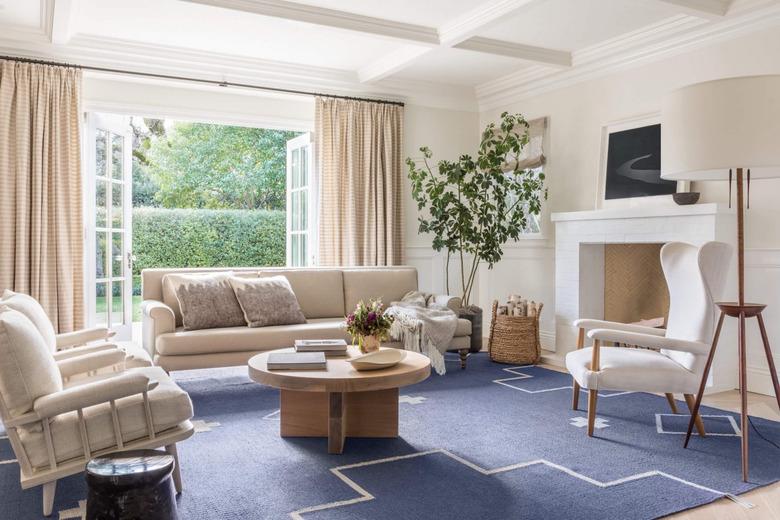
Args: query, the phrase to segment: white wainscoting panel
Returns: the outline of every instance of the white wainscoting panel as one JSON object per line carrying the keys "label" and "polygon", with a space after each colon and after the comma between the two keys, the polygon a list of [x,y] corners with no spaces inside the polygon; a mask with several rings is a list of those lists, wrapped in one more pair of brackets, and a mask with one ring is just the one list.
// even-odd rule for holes
{"label": "white wainscoting panel", "polygon": [[[747,249],[745,261],[746,271],[746,299],[751,302],[768,304],[763,314],[772,351],[776,366],[780,366],[780,249]],[[756,320],[752,319],[747,321],[747,353],[748,391],[770,395],[774,395],[772,384]],[[732,323],[732,327],[736,330],[736,326]],[[735,367],[738,359],[734,359]]]}

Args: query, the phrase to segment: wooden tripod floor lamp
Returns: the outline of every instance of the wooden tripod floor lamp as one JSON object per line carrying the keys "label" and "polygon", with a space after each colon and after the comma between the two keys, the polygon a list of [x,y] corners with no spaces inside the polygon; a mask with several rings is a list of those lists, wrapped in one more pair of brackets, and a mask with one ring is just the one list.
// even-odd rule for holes
{"label": "wooden tripod floor lamp", "polygon": [[664,98],[662,113],[662,178],[672,180],[707,181],[728,179],[730,200],[732,181],[736,181],[736,200],[738,235],[738,301],[717,303],[721,311],[684,443],[687,447],[699,408],[725,317],[738,318],[739,383],[741,402],[741,421],[742,479],[747,482],[749,464],[748,435],[746,353],[746,319],[756,317],[777,401],[780,407],[780,386],[762,313],[766,305],[745,302],[744,264],[745,209],[749,207],[749,199],[751,180],[780,177],[780,75],[768,75],[732,78],[695,84],[672,92]]}

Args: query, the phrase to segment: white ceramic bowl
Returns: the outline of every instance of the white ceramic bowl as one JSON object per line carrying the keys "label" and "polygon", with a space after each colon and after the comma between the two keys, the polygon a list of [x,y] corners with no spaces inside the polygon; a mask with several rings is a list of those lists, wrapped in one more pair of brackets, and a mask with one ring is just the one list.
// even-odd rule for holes
{"label": "white ceramic bowl", "polygon": [[356,370],[375,370],[392,367],[402,361],[406,356],[406,351],[393,348],[385,348],[374,352],[369,353],[349,359],[349,361]]}

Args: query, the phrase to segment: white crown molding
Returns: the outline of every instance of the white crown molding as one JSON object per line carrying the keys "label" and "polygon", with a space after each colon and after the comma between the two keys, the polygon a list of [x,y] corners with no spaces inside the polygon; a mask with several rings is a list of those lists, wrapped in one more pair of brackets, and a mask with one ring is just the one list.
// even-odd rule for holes
{"label": "white crown molding", "polygon": [[731,4],[731,0],[659,0],[659,1],[679,7],[684,13],[709,19],[716,19],[725,16]]}
{"label": "white crown molding", "polygon": [[486,53],[511,57],[529,61],[533,61],[557,67],[567,68],[572,66],[572,54],[569,52],[509,42],[474,36],[463,41],[455,45],[455,48],[463,49]]}
{"label": "white crown molding", "polygon": [[469,111],[477,111],[474,89],[413,80],[386,79],[379,84],[361,84],[355,71],[317,67],[175,47],[140,43],[121,39],[89,36],[74,36],[66,46],[51,45],[45,33],[35,30],[19,30],[12,34],[4,30],[0,38],[0,53],[4,54],[66,62],[82,65],[230,82],[253,84],[264,86],[335,94],[377,97],[433,107]]}
{"label": "white crown molding", "polygon": [[501,78],[481,84],[476,89],[480,111],[491,110],[541,94],[607,75],[614,72],[708,45],[780,23],[780,4],[767,0],[743,2],[741,11],[715,22],[685,15],[679,15],[650,26],[572,53],[573,64],[570,69],[557,71],[544,66],[532,66]]}
{"label": "white crown molding", "polygon": [[439,45],[439,34],[435,28],[428,27],[367,16],[331,9],[282,0],[180,0],[188,2],[266,16],[280,18],[380,36],[434,45]]}

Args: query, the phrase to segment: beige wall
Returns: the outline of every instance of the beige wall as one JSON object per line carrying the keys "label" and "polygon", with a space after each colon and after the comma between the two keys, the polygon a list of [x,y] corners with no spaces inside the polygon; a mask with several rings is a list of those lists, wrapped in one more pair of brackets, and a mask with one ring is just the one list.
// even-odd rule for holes
{"label": "beige wall", "polygon": [[[723,42],[704,48],[520,101],[481,114],[482,124],[495,119],[505,110],[522,112],[527,117],[550,116],[549,162],[547,168],[550,193],[549,207],[553,211],[573,211],[594,209],[596,202],[602,127],[610,123],[635,116],[659,111],[663,95],[668,91],[687,84],[724,77],[757,74],[780,74],[780,31],[772,29]],[[768,226],[768,222],[780,222],[780,205],[776,202],[780,193],[780,180],[769,180],[753,186],[747,237],[748,247],[780,247],[780,226]],[[727,202],[727,183],[710,183],[694,187],[703,193],[703,201]]]}
{"label": "beige wall", "polygon": [[[612,122],[659,111],[663,95],[668,91],[687,84],[733,76],[763,74],[780,74],[780,32],[776,28],[742,36],[564,88],[507,104],[496,109],[482,112],[480,118],[481,125],[493,120],[504,110],[521,112],[528,118],[548,116],[550,137],[547,156],[549,160],[546,168],[549,190],[549,207],[552,212],[591,210],[596,207],[602,127]],[[747,219],[746,281],[749,299],[769,304],[766,319],[776,358],[780,354],[780,180],[754,181],[751,191],[751,204]],[[555,261],[552,241],[540,248],[534,241],[517,244],[497,267],[492,276],[483,278],[481,304],[486,305],[493,296],[505,294],[507,285],[524,294],[539,295],[546,304],[542,319],[543,345],[554,346],[554,270],[550,267]],[[748,367],[751,391],[768,392],[771,385],[754,323],[749,325]],[[728,187],[726,181],[696,184],[692,189],[701,191],[703,202],[727,202]],[[735,336],[730,324],[723,341],[731,341]],[[569,350],[572,345],[557,345],[562,350]]]}
{"label": "beige wall", "polygon": [[[460,155],[467,154],[476,155],[479,136],[479,114],[475,112],[447,110],[407,104],[405,112],[405,125],[404,134],[405,157],[422,158],[419,147],[428,146],[433,153],[432,166],[440,159],[457,160]],[[431,236],[418,233],[418,208],[412,199],[410,186],[407,181],[405,197],[405,231],[407,263],[418,268],[419,272],[421,289],[436,292],[444,292],[444,256],[433,252],[431,248]],[[451,292],[459,295],[459,272],[454,262],[450,269],[451,275]]]}

